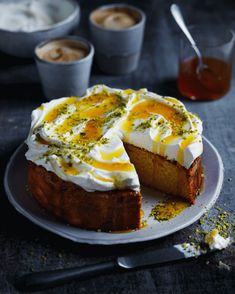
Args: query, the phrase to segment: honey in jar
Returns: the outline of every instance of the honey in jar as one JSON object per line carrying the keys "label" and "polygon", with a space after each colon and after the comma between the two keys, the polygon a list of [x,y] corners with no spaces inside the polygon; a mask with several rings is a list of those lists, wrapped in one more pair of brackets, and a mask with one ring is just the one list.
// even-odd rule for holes
{"label": "honey in jar", "polygon": [[226,94],[230,87],[231,75],[231,65],[224,61],[217,58],[211,57],[203,57],[203,68],[199,70],[198,67],[198,57],[190,57],[181,61],[179,70],[178,83],[178,88],[181,94],[193,100],[214,100],[218,99]]}

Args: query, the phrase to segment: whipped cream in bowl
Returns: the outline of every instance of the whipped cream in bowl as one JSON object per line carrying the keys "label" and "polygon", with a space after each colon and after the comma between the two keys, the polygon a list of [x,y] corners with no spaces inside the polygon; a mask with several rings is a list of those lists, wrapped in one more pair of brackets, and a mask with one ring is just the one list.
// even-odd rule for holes
{"label": "whipped cream in bowl", "polygon": [[97,85],[87,90],[86,95],[80,98],[74,97],[60,98],[43,104],[32,113],[32,122],[30,131],[26,142],[28,146],[26,158],[38,165],[43,166],[46,170],[51,171],[64,180],[72,182],[80,186],[87,191],[105,191],[117,189],[125,189],[140,190],[139,180],[136,171],[125,150],[123,143],[128,143],[173,160],[188,169],[194,161],[202,152],[202,141],[201,137],[202,123],[197,116],[187,111],[183,104],[174,98],[160,96],[143,89],[138,91],[114,89],[101,85]]}
{"label": "whipped cream in bowl", "polygon": [[73,0],[59,0],[55,1],[45,0],[24,0],[20,1],[14,0],[7,1],[7,0],[0,1],[0,50],[8,54],[20,57],[32,57],[36,46],[38,44],[44,40],[63,36],[70,33],[78,24],[80,16],[80,9],[78,3]]}
{"label": "whipped cream in bowl", "polygon": [[0,3],[0,29],[17,32],[16,31],[30,32],[47,29],[61,22],[70,17],[73,12],[74,8],[71,1],[66,0],[57,0],[57,4],[56,6],[49,0],[25,0],[21,1],[4,1]]}

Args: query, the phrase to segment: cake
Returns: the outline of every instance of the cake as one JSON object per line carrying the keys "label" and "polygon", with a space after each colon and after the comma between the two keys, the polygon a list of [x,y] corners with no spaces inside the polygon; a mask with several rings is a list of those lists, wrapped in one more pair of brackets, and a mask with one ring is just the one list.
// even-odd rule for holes
{"label": "cake", "polygon": [[87,229],[107,231],[137,229],[141,228],[141,194],[140,183],[168,194],[182,197],[193,204],[201,186],[202,180],[202,171],[201,156],[203,148],[201,135],[202,131],[202,122],[195,114],[188,112],[183,104],[175,98],[159,96],[144,89],[138,91],[113,89],[103,85],[97,85],[87,90],[85,97],[71,97],[56,99],[42,105],[33,111],[31,127],[27,140],[28,149],[26,156],[29,163],[28,170],[28,183],[33,197],[38,201],[41,206],[70,224]]}

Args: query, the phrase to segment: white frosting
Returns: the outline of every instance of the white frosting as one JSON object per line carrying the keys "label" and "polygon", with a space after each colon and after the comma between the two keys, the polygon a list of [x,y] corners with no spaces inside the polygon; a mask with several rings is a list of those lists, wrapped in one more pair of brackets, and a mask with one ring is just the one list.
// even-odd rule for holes
{"label": "white frosting", "polygon": [[[132,128],[126,131],[125,126],[126,122],[124,122],[122,127],[124,139],[124,141],[154,153],[160,154],[168,159],[178,161],[183,166],[188,169],[191,166],[195,159],[201,155],[203,151],[202,136],[201,138],[202,128],[202,122],[197,116],[187,111],[183,103],[172,97],[163,97],[143,89],[139,91],[137,101],[133,104],[129,110],[131,112],[138,104],[142,105],[143,101],[153,101],[170,107],[171,108],[176,110],[179,114],[183,114],[185,118],[185,122],[180,128],[183,134],[178,136],[172,136],[170,141],[164,142],[165,139],[174,133],[174,127],[167,118],[160,114],[158,114],[153,110],[150,109],[150,117],[138,119],[132,119]],[[182,149],[182,155],[179,154],[180,147],[185,137],[186,141],[188,137],[192,133],[192,139],[188,142],[186,147]],[[139,124],[146,125],[150,127],[141,127],[141,125]],[[141,106],[140,111],[143,109]]]}
{"label": "white frosting", "polygon": [[[162,155],[171,160],[178,160],[180,145],[184,138],[184,134],[167,143],[159,141],[174,133],[174,125],[164,117],[154,112],[150,114],[151,119],[149,124],[149,115],[145,118],[134,119],[131,124],[133,129],[129,132],[126,128],[126,124],[136,107],[145,101],[151,101],[165,105],[169,108],[184,116],[183,130],[192,131],[194,135],[193,139],[181,152],[182,165],[188,168],[202,152],[201,134],[202,128],[201,122],[197,117],[186,111],[182,103],[172,98],[163,98],[144,89],[139,91],[113,89],[100,85],[87,89],[87,94],[81,98],[62,98],[51,101],[34,110],[32,114],[31,128],[26,142],[29,148],[26,154],[26,158],[38,165],[42,166],[47,170],[55,173],[64,180],[72,182],[91,192],[96,190],[101,191],[126,188],[138,191],[140,187],[137,174],[123,146],[122,140],[145,149]],[[105,107],[105,113],[97,116],[109,118],[101,127],[100,139],[96,142],[85,152],[86,156],[81,156],[81,145],[75,144],[74,137],[83,135],[88,123],[94,118],[93,112],[100,108]],[[94,102],[82,103],[96,94],[104,95],[118,94],[120,105],[108,104],[106,98]],[[51,120],[46,119],[48,114],[56,108],[66,104],[65,111],[62,111]],[[67,128],[62,127],[70,118],[80,117]],[[138,127],[141,123],[148,126],[147,128]],[[156,136],[160,138],[157,142]]]}
{"label": "white frosting", "polygon": [[0,29],[3,29],[11,31],[19,31],[30,32],[50,27],[52,25],[64,19],[68,16],[68,12],[71,11],[72,13],[72,6],[70,9],[70,3],[63,3],[60,1],[56,4],[49,0],[22,0],[24,1],[12,2],[7,2],[0,3]]}
{"label": "white frosting", "polygon": [[205,242],[209,247],[212,250],[216,249],[219,250],[226,249],[224,248],[228,247],[231,242],[231,241],[230,237],[226,238],[222,237],[219,233],[217,229],[215,229],[213,230],[207,234],[205,238]]}
{"label": "white frosting", "polygon": [[[58,105],[66,102],[67,98],[60,98],[62,99],[53,100],[48,103],[45,103],[40,107],[33,111],[31,129],[26,142],[29,148],[26,154],[27,159],[37,164],[42,166],[47,170],[55,173],[64,180],[72,182],[91,192],[96,190],[100,191],[127,188],[138,191],[140,187],[138,177],[133,165],[130,163],[129,158],[124,149],[123,144],[119,136],[117,135],[118,131],[116,127],[122,118],[111,120],[114,127],[104,126],[102,131],[103,137],[108,139],[108,144],[96,144],[86,156],[101,164],[106,163],[128,164],[131,169],[127,171],[120,169],[110,170],[94,167],[94,164],[80,158],[78,153],[78,149],[69,142],[70,138],[84,130],[84,122],[80,123],[73,127],[73,132],[72,136],[68,131],[62,138],[55,132],[55,127],[62,125],[66,118],[76,110],[73,104],[69,105],[67,112],[59,116],[51,123],[46,123],[38,132],[41,138],[50,143],[60,147],[57,148],[42,144],[38,141],[34,131],[41,125],[46,114]],[[72,175],[67,172],[61,163],[61,159],[67,163],[72,163],[72,168],[79,172]],[[87,96],[101,92],[108,88],[102,87],[95,87],[87,91]],[[111,90],[110,88],[109,93],[113,92],[119,94],[120,90]],[[64,138],[68,145],[60,146]],[[128,103],[128,99],[123,98],[123,102]],[[47,155],[48,150],[52,150],[51,154]],[[62,154],[57,155],[59,149]],[[115,151],[117,151],[117,157],[115,157]]]}

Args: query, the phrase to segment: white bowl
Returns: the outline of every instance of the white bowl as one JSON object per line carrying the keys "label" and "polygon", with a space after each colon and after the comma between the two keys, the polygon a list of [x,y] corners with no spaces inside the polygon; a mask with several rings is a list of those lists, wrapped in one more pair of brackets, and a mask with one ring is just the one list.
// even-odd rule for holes
{"label": "white bowl", "polygon": [[[42,1],[49,6],[48,13],[56,19],[55,23],[42,29],[34,30],[33,31],[13,30],[11,28],[7,29],[0,29],[0,50],[8,54],[19,57],[33,57],[36,45],[45,40],[48,39],[59,37],[67,35],[78,25],[80,17],[80,8],[78,4],[75,0],[58,0],[54,1],[50,0],[39,0]],[[10,0],[11,3],[19,3],[19,0]],[[3,2],[9,2],[9,0],[2,1]],[[1,18],[1,11],[0,16]]]}

